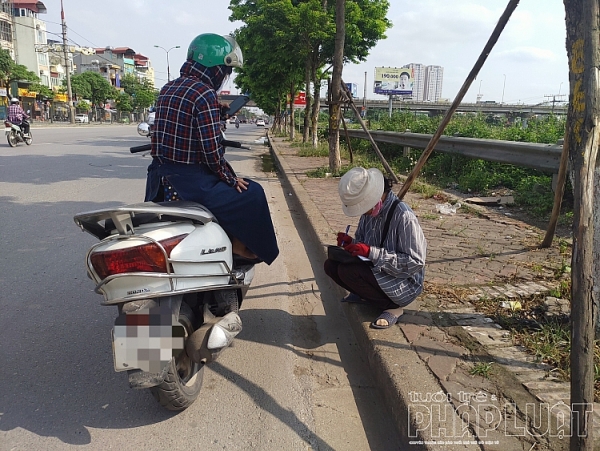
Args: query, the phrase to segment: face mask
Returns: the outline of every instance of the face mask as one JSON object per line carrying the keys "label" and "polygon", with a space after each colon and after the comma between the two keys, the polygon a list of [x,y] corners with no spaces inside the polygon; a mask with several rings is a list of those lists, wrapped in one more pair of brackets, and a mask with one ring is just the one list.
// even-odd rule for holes
{"label": "face mask", "polygon": [[373,207],[371,214],[372,217],[376,217],[379,213],[381,211],[382,205],[382,200],[379,200],[377,204]]}

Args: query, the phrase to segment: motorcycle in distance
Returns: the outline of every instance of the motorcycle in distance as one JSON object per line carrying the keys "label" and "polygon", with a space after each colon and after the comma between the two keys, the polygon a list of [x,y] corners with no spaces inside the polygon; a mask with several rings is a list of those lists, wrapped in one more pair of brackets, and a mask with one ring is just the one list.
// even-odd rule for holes
{"label": "motorcycle in distance", "polygon": [[[130,388],[149,389],[157,401],[168,410],[185,410],[198,398],[202,384],[205,366],[214,361],[243,328],[238,311],[255,275],[255,263],[232,254],[232,242],[211,212],[199,203],[184,201],[169,202],[146,202],[79,213],[73,219],[82,230],[101,240],[89,249],[85,258],[87,274],[95,284],[95,292],[103,296],[102,305],[116,306],[118,313],[112,331],[114,371],[127,372]],[[129,148],[132,153],[150,151],[151,144]],[[222,140],[223,146],[250,149],[237,142]]]}
{"label": "motorcycle in distance", "polygon": [[[8,120],[5,120],[5,132],[7,139],[7,141],[10,147],[15,147],[18,143],[23,142],[27,145],[32,145],[32,137],[31,128],[29,125],[29,130],[27,134],[24,134],[21,127],[13,123]],[[25,119],[23,122],[27,122],[29,124]]]}

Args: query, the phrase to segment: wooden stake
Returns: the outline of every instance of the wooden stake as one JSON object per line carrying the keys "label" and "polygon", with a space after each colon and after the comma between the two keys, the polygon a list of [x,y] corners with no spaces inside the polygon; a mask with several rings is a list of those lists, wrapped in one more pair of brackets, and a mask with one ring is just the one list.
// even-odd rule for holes
{"label": "wooden stake", "polygon": [[398,194],[398,198],[402,199],[408,191],[412,183],[419,173],[433,151],[451,118],[469,89],[505,27],[510,17],[518,5],[520,0],[510,0],[506,8],[482,52],[460,90],[429,143],[415,166],[407,178]]}

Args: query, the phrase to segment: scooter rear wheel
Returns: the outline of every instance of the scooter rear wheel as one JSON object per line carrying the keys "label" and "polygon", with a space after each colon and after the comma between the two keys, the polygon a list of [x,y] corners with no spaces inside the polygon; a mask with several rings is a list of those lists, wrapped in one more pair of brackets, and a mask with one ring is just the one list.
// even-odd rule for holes
{"label": "scooter rear wheel", "polygon": [[11,131],[7,136],[7,140],[10,147],[16,147],[18,142],[16,134],[15,135],[14,131]]}
{"label": "scooter rear wheel", "polygon": [[[188,356],[184,350],[176,359],[172,359],[168,372],[164,380],[160,385],[150,388],[151,393],[160,404],[168,410],[179,411],[186,409],[196,400],[199,395],[203,380],[204,370],[204,365],[194,363]],[[187,334],[186,340],[194,331],[193,326],[194,320],[194,316],[192,311],[187,304],[183,303],[180,309],[179,322],[185,327]]]}

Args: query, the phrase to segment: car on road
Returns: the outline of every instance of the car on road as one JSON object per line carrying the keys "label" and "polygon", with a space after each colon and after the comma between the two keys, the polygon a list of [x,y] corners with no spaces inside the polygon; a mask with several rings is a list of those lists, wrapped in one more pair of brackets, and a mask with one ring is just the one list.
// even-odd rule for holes
{"label": "car on road", "polygon": [[75,117],[75,122],[78,123],[89,123],[89,118],[87,114],[77,114]]}
{"label": "car on road", "polygon": [[257,119],[256,121],[256,125],[259,126],[265,126],[265,121],[262,119]]}

